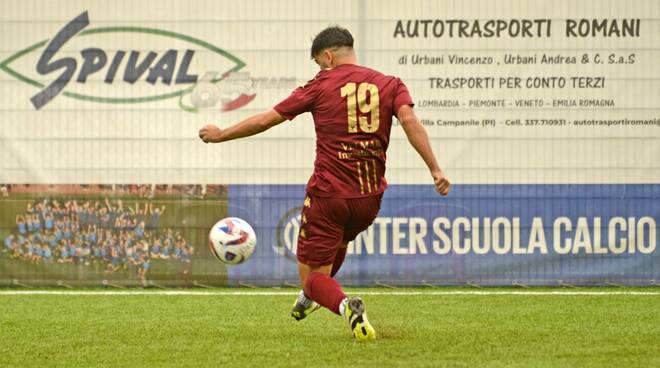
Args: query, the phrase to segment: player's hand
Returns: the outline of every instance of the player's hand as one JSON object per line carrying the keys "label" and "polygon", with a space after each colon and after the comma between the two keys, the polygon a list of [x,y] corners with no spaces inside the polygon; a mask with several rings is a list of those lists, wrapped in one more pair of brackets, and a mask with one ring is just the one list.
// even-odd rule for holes
{"label": "player's hand", "polygon": [[438,193],[444,196],[446,196],[448,193],[451,185],[449,181],[441,170],[437,171],[432,173],[432,174],[434,181],[435,186]]}
{"label": "player's hand", "polygon": [[206,143],[212,142],[210,143],[220,142],[221,135],[222,131],[221,129],[214,125],[209,125],[202,127],[199,131],[199,135],[200,139]]}

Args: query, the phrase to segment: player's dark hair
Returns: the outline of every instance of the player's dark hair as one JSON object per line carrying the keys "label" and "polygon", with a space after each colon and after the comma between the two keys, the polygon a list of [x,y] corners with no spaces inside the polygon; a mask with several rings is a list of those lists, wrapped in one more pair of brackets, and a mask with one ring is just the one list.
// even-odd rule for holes
{"label": "player's dark hair", "polygon": [[328,27],[314,37],[311,49],[311,57],[313,58],[326,48],[343,47],[343,46],[353,48],[354,40],[350,32],[346,29],[337,25],[337,26]]}

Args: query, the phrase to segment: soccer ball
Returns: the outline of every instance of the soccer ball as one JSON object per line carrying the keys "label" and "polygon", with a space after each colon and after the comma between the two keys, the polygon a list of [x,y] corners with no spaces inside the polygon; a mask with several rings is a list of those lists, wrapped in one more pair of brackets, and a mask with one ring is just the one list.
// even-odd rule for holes
{"label": "soccer ball", "polygon": [[226,264],[234,265],[242,263],[250,258],[256,246],[256,235],[252,227],[245,221],[239,218],[233,217],[229,217],[219,221],[214,225],[209,234],[209,246],[212,254],[220,261]]}

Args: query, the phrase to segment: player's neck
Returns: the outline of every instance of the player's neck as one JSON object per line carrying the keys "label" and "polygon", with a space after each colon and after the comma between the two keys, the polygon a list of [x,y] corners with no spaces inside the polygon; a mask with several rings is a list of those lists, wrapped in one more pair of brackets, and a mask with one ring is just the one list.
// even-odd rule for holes
{"label": "player's neck", "polygon": [[337,60],[333,68],[335,68],[341,65],[345,65],[348,64],[353,65],[357,65],[357,58],[353,56],[348,56]]}
{"label": "player's neck", "polygon": [[354,56],[356,55],[352,53],[350,54],[345,54],[335,59],[335,64],[331,69],[337,67],[341,65],[347,65],[345,64],[356,65],[357,63],[357,58]]}

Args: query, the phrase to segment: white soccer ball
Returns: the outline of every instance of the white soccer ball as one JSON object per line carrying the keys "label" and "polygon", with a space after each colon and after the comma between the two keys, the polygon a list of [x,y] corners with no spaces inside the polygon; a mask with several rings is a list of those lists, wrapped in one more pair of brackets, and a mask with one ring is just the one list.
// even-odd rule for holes
{"label": "white soccer ball", "polygon": [[229,217],[219,221],[214,225],[209,234],[209,245],[211,252],[217,259],[226,264],[233,265],[239,264],[249,259],[255,250],[256,242],[256,235],[252,227],[245,221],[239,218],[233,217]]}

